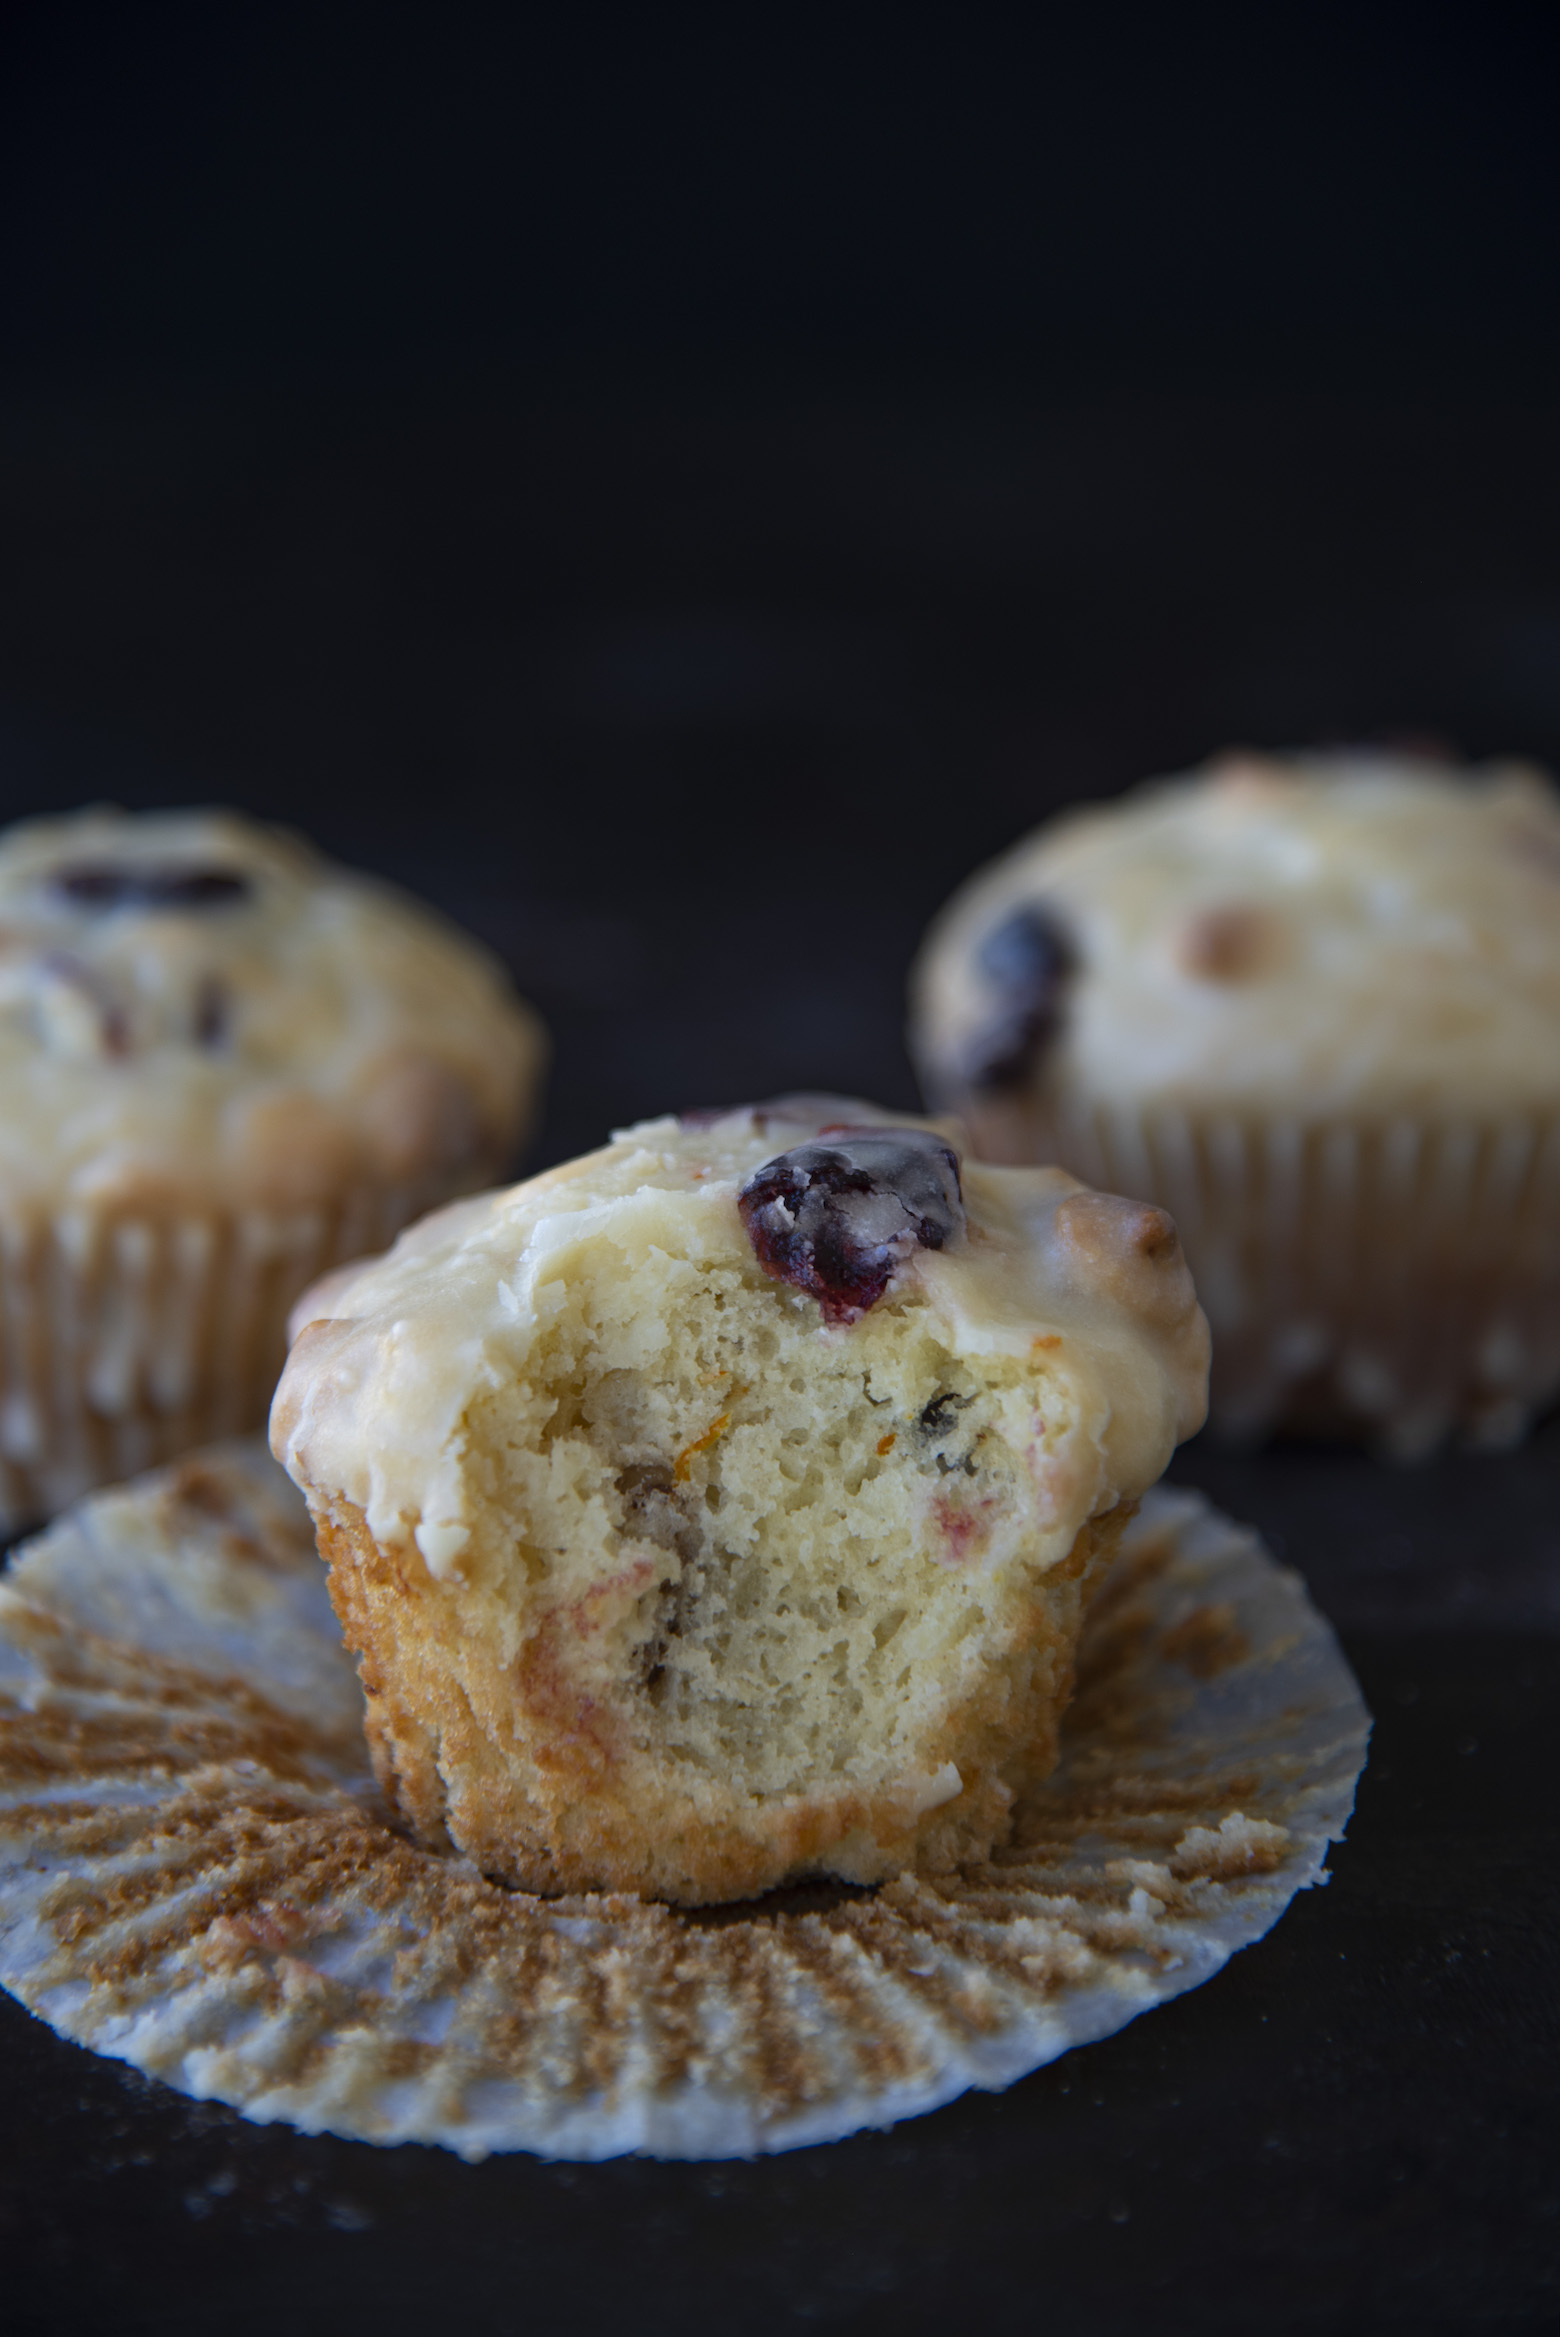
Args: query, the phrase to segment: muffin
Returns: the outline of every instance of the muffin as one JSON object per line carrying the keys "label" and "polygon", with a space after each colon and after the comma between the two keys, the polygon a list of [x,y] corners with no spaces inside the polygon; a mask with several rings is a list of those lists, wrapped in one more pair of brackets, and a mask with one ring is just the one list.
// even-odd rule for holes
{"label": "muffin", "polygon": [[378,2143],[438,2143],[471,2160],[514,2148],[588,2162],[631,2152],[706,2161],[821,2143],[929,2111],[971,2086],[996,2089],[1209,1980],[1316,1882],[1349,1818],[1371,1722],[1338,1645],[1294,1574],[1193,1492],[1156,1487],[1146,1495],[1086,1621],[1058,1769],[1021,1807],[1000,1858],[951,1877],[899,1876],[868,1892],[812,1888],[710,1913],[631,1897],[544,1897],[481,1880],[467,1862],[414,1844],[369,1789],[358,1682],[331,1612],[304,1503],[256,1439],[225,1443],[85,1501],[21,1551],[0,1588],[0,1984],[60,2035],[249,2118]]}
{"label": "muffin", "polygon": [[745,1897],[806,1875],[868,1883],[911,1867],[947,1870],[1003,1839],[1016,1793],[1052,1766],[1083,1608],[1134,1503],[1203,1415],[1208,1335],[1165,1213],[1088,1192],[1063,1173],[962,1164],[949,1128],[895,1124],[866,1106],[794,1098],[772,1106],[644,1123],[583,1160],[437,1214],[307,1298],[272,1413],[272,1447],[308,1499],[347,1643],[359,1653],[375,1765],[387,1795],[425,1843],[464,1850],[489,1874],[534,1891],[621,1890],[688,1904]]}
{"label": "muffin", "polygon": [[1243,755],[1047,825],[961,889],[931,929],[912,977],[912,1043],[929,1096],[966,1116],[977,1152],[1000,1162],[1054,1160],[1095,1183],[1173,1210],[1214,1332],[1213,1418],[1231,1432],[1284,1426],[1363,1433],[1403,1457],[1427,1450],[1453,1429],[1489,1445],[1511,1441],[1560,1388],[1560,802],[1543,777],[1515,764],[1459,772],[1424,760],[1354,753],[1267,758]]}
{"label": "muffin", "polygon": [[330,866],[296,838],[217,811],[141,815],[99,810],[14,827],[0,839],[0,1526],[48,1516],[92,1485],[122,1477],[215,1436],[261,1424],[284,1354],[287,1309],[324,1267],[381,1246],[429,1207],[494,1179],[512,1161],[542,1057],[540,1028],[486,953],[389,888]]}

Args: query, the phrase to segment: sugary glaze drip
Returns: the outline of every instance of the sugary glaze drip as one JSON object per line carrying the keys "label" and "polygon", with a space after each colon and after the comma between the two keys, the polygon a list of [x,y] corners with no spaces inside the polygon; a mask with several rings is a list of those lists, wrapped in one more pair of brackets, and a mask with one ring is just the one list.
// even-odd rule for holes
{"label": "sugary glaze drip", "polygon": [[[898,1122],[848,1099],[808,1097],[638,1125],[603,1150],[430,1222],[386,1256],[312,1295],[295,1317],[296,1345],[272,1412],[274,1449],[316,1499],[350,1501],[387,1545],[414,1540],[438,1575],[465,1540],[464,1419],[485,1389],[531,1384],[557,1299],[593,1258],[618,1283],[628,1256],[697,1257],[700,1271],[791,1268],[784,1281],[842,1320],[870,1324],[873,1294],[928,1307],[950,1352],[1010,1357],[1018,1369],[1060,1373],[1069,1391],[1061,1417],[1078,1422],[1075,1530],[1108,1489],[1134,1499],[1161,1470],[1174,1443],[1200,1426],[1206,1400],[1206,1330],[1175,1246],[1144,1241],[1143,1211],[1082,1191],[1060,1171],[1006,1171],[956,1157],[954,1130],[924,1125],[908,1138]],[[871,1203],[870,1193],[838,1193],[809,1173],[824,1154],[839,1162],[849,1137],[848,1168],[888,1174],[882,1223],[869,1227],[878,1256],[819,1256],[811,1218],[838,1219],[840,1202]],[[1069,1545],[1058,1510],[1056,1556]],[[417,1322],[416,1342],[391,1327]]]}
{"label": "sugary glaze drip", "polygon": [[882,1297],[897,1267],[914,1249],[940,1250],[966,1229],[957,1153],[929,1130],[893,1127],[865,1128],[826,1129],[819,1141],[795,1147],[761,1166],[740,1190],[737,1204],[754,1251],[766,1272],[816,1297],[827,1323],[853,1323]]}

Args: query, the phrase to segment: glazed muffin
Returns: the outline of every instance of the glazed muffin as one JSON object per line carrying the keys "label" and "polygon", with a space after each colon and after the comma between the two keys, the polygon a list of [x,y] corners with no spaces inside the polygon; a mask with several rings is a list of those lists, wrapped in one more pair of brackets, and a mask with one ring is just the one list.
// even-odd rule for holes
{"label": "glazed muffin", "polygon": [[443,1211],[307,1299],[272,1413],[272,1446],[308,1498],[347,1641],[359,1654],[375,1763],[387,1794],[424,1841],[467,1851],[488,1873],[535,1891],[626,1890],[686,1903],[740,1898],[807,1874],[864,1882],[977,1858],[1003,1838],[1016,1791],[1051,1767],[1082,1614],[1123,1522],[1204,1409],[1207,1333],[1166,1215],[1086,1191],[1063,1173],[964,1164],[947,1127],[893,1124],[867,1107],[796,1099],[752,1110],[649,1122],[547,1176]]}
{"label": "glazed muffin", "polygon": [[1051,823],[964,887],[933,926],[913,975],[912,1042],[929,1095],[966,1115],[977,1151],[998,1161],[1055,1160],[1095,1182],[1174,1211],[1214,1332],[1213,1417],[1238,1433],[1284,1424],[1364,1432],[1402,1456],[1426,1450],[1454,1428],[1484,1443],[1509,1442],[1560,1388],[1560,803],[1543,777],[1514,764],[1458,772],[1430,762],[1366,755],[1242,757]]}
{"label": "glazed muffin", "polygon": [[14,827],[0,839],[0,1526],[48,1515],[92,1485],[122,1477],[211,1437],[262,1423],[284,1353],[287,1309],[324,1267],[380,1246],[429,1207],[499,1176],[513,1158],[541,1061],[540,1028],[485,952],[388,887],[330,866],[299,840],[220,811],[139,815],[101,810]]}

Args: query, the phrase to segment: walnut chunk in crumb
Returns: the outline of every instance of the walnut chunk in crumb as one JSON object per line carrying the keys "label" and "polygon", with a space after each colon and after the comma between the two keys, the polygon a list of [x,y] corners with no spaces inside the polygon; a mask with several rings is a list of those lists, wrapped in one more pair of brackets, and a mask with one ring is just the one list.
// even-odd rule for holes
{"label": "walnut chunk in crumb", "polygon": [[1196,1309],[1195,1294],[1173,1218],[1161,1208],[1083,1189],[1068,1196],[1057,1209],[1055,1223],[1061,1240],[1098,1289],[1144,1318],[1168,1327],[1191,1321]]}
{"label": "walnut chunk in crumb", "polygon": [[1208,775],[1227,802],[1257,806],[1269,804],[1294,791],[1294,777],[1282,762],[1271,756],[1246,748],[1232,748],[1213,758],[1208,767]]}
{"label": "walnut chunk in crumb", "polygon": [[1176,945],[1176,958],[1184,971],[1203,980],[1228,983],[1250,980],[1270,969],[1277,956],[1280,936],[1275,919],[1266,911],[1237,904],[1200,910],[1183,927]]}

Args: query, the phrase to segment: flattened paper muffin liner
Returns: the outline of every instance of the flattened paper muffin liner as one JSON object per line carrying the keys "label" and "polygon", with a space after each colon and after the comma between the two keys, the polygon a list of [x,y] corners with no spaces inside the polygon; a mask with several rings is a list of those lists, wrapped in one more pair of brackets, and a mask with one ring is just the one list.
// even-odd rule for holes
{"label": "flattened paper muffin liner", "polygon": [[738,2156],[827,2141],[928,2110],[971,2087],[997,2088],[1211,1976],[1314,1882],[1350,1814],[1370,1721],[1330,1629],[1262,1544],[1187,1492],[1151,1493],[1089,1620],[1060,1771],[1026,1806],[1011,1848],[956,1880],[901,1879],[870,1891],[805,1887],[738,1907],[677,1910],[620,1896],[544,1900],[490,1884],[466,1860],[423,1851],[389,1826],[367,1771],[356,1679],[341,1647],[301,1501],[258,1444],[230,1444],[89,1502],[28,1546],[0,1591],[0,1982],[62,2035],[252,2118],[369,2140],[437,2142],[473,2159],[511,2148],[565,2158]]}
{"label": "flattened paper muffin liner", "polygon": [[96,1485],[117,1481],[211,1440],[262,1425],[285,1353],[287,1312],[310,1283],[335,1266],[387,1246],[402,1227],[452,1195],[449,1176],[360,1184],[329,1203],[286,1210],[246,1210],[160,1218],[84,1207],[51,1215],[0,1214],[0,1532],[11,1533],[57,1512]]}
{"label": "flattened paper muffin liner", "polygon": [[1214,1337],[1211,1414],[1216,1429],[1239,1438],[1280,1426],[1363,1430],[1395,1458],[1418,1458],[1454,1432],[1485,1448],[1511,1445],[1560,1392],[1560,1118],[1534,1113],[1484,1120],[1238,1118],[1091,1104],[1079,1098],[1031,1125],[967,1106],[978,1149],[989,1142],[992,1158],[1053,1159],[1090,1184],[1166,1207],[1175,1218]]}

